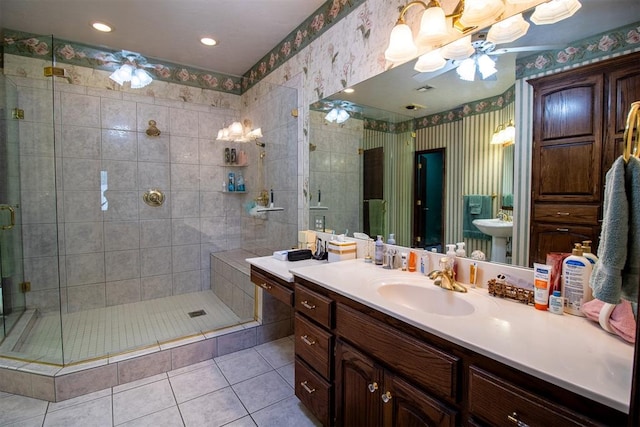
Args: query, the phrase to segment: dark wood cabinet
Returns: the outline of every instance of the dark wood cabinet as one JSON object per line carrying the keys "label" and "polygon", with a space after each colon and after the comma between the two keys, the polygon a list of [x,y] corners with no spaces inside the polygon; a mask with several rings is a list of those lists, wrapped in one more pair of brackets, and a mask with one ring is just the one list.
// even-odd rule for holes
{"label": "dark wood cabinet", "polygon": [[586,240],[593,241],[592,250],[596,253],[599,240],[604,184],[607,172],[616,158],[622,154],[622,137],[631,101],[640,99],[640,72],[637,65],[640,60],[640,52],[528,81],[534,87],[532,175],[530,246],[529,263],[540,262],[545,263],[547,252],[570,252],[574,244]]}
{"label": "dark wood cabinet", "polygon": [[292,288],[292,284],[285,281],[269,273],[262,270],[258,270],[253,267],[252,266],[250,278],[252,283],[261,288],[280,301],[283,302],[289,306],[293,306],[293,296],[294,292]]}
{"label": "dark wood cabinet", "polygon": [[454,427],[457,413],[388,369],[384,369],[370,358],[339,339],[336,346],[336,395],[338,411],[337,424],[343,426],[418,426]]}

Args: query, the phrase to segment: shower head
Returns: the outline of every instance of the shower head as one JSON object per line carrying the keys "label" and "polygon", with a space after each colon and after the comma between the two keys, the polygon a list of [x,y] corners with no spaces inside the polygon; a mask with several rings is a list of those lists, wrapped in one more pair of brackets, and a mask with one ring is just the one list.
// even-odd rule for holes
{"label": "shower head", "polygon": [[265,143],[264,142],[256,141],[256,145],[260,147],[264,147],[263,148],[265,147]]}

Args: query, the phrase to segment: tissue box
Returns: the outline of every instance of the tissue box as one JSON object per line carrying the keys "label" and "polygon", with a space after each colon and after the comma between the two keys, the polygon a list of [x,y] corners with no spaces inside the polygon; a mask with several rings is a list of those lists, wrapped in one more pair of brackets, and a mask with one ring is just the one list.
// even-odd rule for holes
{"label": "tissue box", "polygon": [[287,259],[288,254],[288,250],[283,250],[279,251],[274,251],[273,254],[273,258],[278,259],[276,260],[286,261]]}
{"label": "tissue box", "polygon": [[356,242],[349,242],[329,241],[327,244],[328,262],[334,262],[348,260],[356,258]]}

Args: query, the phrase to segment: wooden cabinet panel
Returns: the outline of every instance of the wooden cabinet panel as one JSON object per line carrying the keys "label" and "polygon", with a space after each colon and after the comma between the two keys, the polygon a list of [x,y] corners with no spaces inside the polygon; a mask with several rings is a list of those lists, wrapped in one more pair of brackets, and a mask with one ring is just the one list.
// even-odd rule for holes
{"label": "wooden cabinet panel", "polygon": [[[580,243],[585,240],[590,240],[594,243],[600,234],[600,226],[576,226],[572,224],[555,224],[535,223],[531,228],[531,238],[532,246],[535,250],[530,253],[531,262],[546,263],[546,255],[551,252],[561,252],[570,253],[575,243]],[[592,247],[593,253],[597,252],[597,247]]]}
{"label": "wooden cabinet panel", "polygon": [[337,322],[336,333],[381,362],[393,367],[394,371],[409,378],[438,396],[450,399],[455,399],[457,395],[457,372],[459,359],[422,342],[385,324],[342,304],[338,304],[336,312]]}
{"label": "wooden cabinet panel", "polygon": [[493,426],[507,426],[511,427],[515,425],[530,426],[588,426],[595,425],[590,420],[557,405],[482,370],[472,365],[469,370],[469,411],[471,415]]}
{"label": "wooden cabinet panel", "polygon": [[258,286],[279,300],[290,306],[293,306],[293,290],[283,283],[285,281],[280,282],[274,277],[270,277],[264,274],[259,273],[252,268],[251,271],[251,281]]}
{"label": "wooden cabinet panel", "polygon": [[295,364],[295,394],[300,400],[318,419],[324,426],[329,426],[332,424],[331,395],[332,385],[317,374],[300,359],[296,357]]}
{"label": "wooden cabinet panel", "polygon": [[383,371],[370,359],[352,347],[339,340],[336,345],[336,373],[335,377],[337,416],[337,425],[346,427],[353,426],[376,426],[380,424],[381,418],[381,390],[383,378]]}
{"label": "wooden cabinet panel", "polygon": [[559,203],[547,204],[543,204],[539,203],[534,205],[533,221],[539,221],[566,224],[568,223],[575,224],[587,224],[592,225],[598,222],[598,217],[599,205],[563,204]]}
{"label": "wooden cabinet panel", "polygon": [[306,319],[297,312],[295,315],[295,354],[302,358],[312,367],[327,379],[331,379],[331,366],[333,346],[333,335]]}
{"label": "wooden cabinet panel", "polygon": [[541,144],[538,151],[539,163],[539,174],[536,182],[537,194],[536,201],[549,201],[556,200],[562,202],[570,199],[575,201],[584,202],[598,201],[600,197],[600,180],[599,167],[592,166],[600,163],[600,149],[594,140],[575,142],[563,144]]}
{"label": "wooden cabinet panel", "polygon": [[303,313],[310,318],[322,325],[328,328],[333,328],[333,307],[334,303],[331,299],[312,291],[297,283],[295,285],[295,307],[296,311]]}
{"label": "wooden cabinet panel", "polygon": [[452,410],[443,404],[432,398],[423,392],[397,376],[385,370],[384,381],[384,388],[383,393],[388,393],[389,399],[383,403],[383,425],[388,426],[395,426],[454,427],[456,424],[456,411]]}
{"label": "wooden cabinet panel", "polygon": [[559,138],[569,138],[589,135],[594,136],[600,123],[593,120],[595,113],[599,112],[602,98],[602,78],[591,78],[565,86],[555,87],[544,91],[540,96],[542,115],[540,140],[542,141]]}
{"label": "wooden cabinet panel", "polygon": [[609,89],[611,96],[610,106],[611,110],[610,112],[615,126],[615,133],[623,133],[625,128],[627,116],[632,102],[640,100],[640,69],[637,63],[618,68],[609,73]]}

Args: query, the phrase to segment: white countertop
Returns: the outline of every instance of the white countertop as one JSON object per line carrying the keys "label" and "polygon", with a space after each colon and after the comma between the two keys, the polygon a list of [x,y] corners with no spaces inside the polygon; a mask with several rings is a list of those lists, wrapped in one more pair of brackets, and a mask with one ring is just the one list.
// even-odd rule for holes
{"label": "white countertop", "polygon": [[327,264],[327,261],[320,261],[312,259],[296,261],[284,261],[273,258],[273,256],[266,256],[264,257],[247,258],[246,261],[250,264],[269,272],[282,279],[288,282],[293,282],[293,275],[290,271],[290,269],[308,266],[314,266]]}
{"label": "white countertop", "polygon": [[[311,281],[426,331],[554,384],[626,413],[629,409],[633,359],[633,346],[602,330],[599,325],[584,318],[570,315],[554,315],[517,302],[490,296],[486,289],[471,289],[465,294],[451,292],[434,286],[431,280],[419,274],[384,269],[359,259],[334,263],[325,263],[313,265],[272,260],[249,259],[250,263],[273,273],[286,280],[292,274]],[[473,313],[458,316],[439,315],[409,308],[415,301],[404,304],[395,303],[377,293],[381,285],[399,282],[423,286],[449,293],[447,297],[463,299],[473,305]]]}

